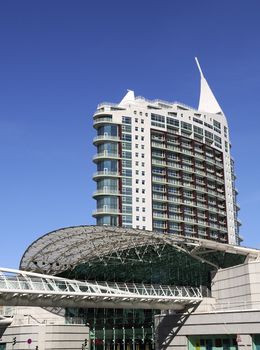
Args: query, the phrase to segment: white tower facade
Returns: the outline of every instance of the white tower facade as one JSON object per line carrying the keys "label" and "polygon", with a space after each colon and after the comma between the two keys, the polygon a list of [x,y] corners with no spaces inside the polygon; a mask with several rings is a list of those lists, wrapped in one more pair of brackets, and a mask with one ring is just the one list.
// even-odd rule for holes
{"label": "white tower facade", "polygon": [[97,165],[97,171],[93,177],[97,184],[97,189],[93,195],[97,202],[97,208],[93,213],[98,225],[110,225],[159,231],[165,233],[210,239],[224,243],[240,244],[239,227],[240,223],[237,217],[239,207],[236,202],[237,192],[234,185],[235,178],[233,161],[230,154],[230,142],[227,120],[208,84],[197,61],[201,77],[201,90],[198,110],[180,103],[157,100],[149,100],[142,97],[136,97],[130,89],[119,104],[103,103],[99,105],[94,115],[94,126],[98,132],[93,142],[98,148],[93,160]]}

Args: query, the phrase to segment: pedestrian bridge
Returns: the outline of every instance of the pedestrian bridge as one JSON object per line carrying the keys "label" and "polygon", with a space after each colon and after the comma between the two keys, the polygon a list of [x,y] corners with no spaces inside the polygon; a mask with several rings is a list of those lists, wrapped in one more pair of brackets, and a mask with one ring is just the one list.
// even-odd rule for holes
{"label": "pedestrian bridge", "polygon": [[71,307],[94,308],[125,308],[148,309],[167,309],[180,310],[188,306],[193,306],[202,301],[203,297],[201,288],[193,287],[184,287],[160,285],[153,285],[130,283],[80,281],[67,279],[50,275],[46,275],[30,272],[5,268],[0,268],[0,305],[5,306],[29,306],[52,307]]}

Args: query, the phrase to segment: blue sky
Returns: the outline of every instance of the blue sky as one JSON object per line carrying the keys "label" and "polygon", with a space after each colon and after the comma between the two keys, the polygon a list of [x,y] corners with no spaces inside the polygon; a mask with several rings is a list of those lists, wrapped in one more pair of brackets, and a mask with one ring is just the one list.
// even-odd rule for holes
{"label": "blue sky", "polygon": [[244,245],[260,248],[258,223],[260,200],[259,134],[260,128],[259,103],[260,79],[260,24],[259,20],[260,2],[236,0],[201,1],[183,0],[142,0],[136,1],[102,0],[54,0],[0,1],[0,213],[0,266],[17,267],[22,254],[28,245],[42,234],[62,227],[81,224],[95,224],[90,214],[96,205],[91,198],[95,183],[91,179],[95,169],[91,159],[95,152],[91,142],[95,133],[92,127],[92,115],[98,103],[104,101],[118,102],[128,88],[147,98],[159,98],[172,101],[177,100],[197,107],[199,95],[199,76],[193,57],[198,56],[208,81],[227,117],[230,125],[234,159],[236,163],[237,183],[241,208],[240,217],[243,223],[241,233],[244,237]]}

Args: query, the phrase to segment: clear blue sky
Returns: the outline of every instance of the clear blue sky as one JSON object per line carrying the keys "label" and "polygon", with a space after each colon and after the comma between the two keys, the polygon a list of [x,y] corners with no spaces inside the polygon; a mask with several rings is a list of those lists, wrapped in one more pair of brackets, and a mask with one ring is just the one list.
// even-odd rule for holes
{"label": "clear blue sky", "polygon": [[260,187],[259,140],[260,125],[259,106],[260,76],[260,2],[236,0],[201,1],[185,0],[141,0],[137,1],[97,0],[38,0],[1,0],[0,5],[0,229],[0,266],[17,267],[23,252],[28,245],[42,234],[61,227],[82,224],[94,224],[91,213],[95,206],[91,196],[95,186],[91,176],[95,169],[91,159],[95,151],[91,141],[95,133],[92,127],[92,115],[98,103],[104,101],[118,102],[128,88],[145,97],[180,101],[197,107],[199,94],[199,76],[193,57],[198,56],[206,76],[229,121],[239,189],[240,217],[243,222],[241,233],[245,237],[244,245],[260,248],[259,225]]}

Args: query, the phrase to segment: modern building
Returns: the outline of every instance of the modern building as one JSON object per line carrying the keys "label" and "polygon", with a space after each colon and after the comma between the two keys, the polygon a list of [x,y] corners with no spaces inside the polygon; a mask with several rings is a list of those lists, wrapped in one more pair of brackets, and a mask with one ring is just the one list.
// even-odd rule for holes
{"label": "modern building", "polygon": [[94,140],[94,145],[98,148],[93,160],[97,165],[97,171],[93,177],[97,184],[97,188],[93,195],[96,200],[97,207],[93,214],[98,225],[109,225],[123,227],[129,227],[172,234],[209,239],[224,243],[239,244],[241,240],[239,233],[238,206],[236,200],[237,192],[235,185],[234,163],[230,153],[230,139],[227,121],[205,78],[197,61],[201,77],[200,100],[198,110],[181,103],[147,99],[135,96],[133,91],[129,91],[119,104],[101,103],[94,114],[94,126],[98,133]]}
{"label": "modern building", "polygon": [[[94,126],[98,132],[94,140],[97,150],[94,160],[98,167],[94,177],[98,187],[94,195],[98,206],[93,215],[97,221],[97,226],[82,226],[63,228],[49,233],[39,238],[28,247],[21,260],[20,269],[33,272],[33,278],[21,273],[22,278],[0,276],[0,304],[10,305],[51,307],[51,312],[56,315],[54,322],[39,322],[39,312],[26,311],[26,318],[16,317],[0,339],[0,349],[24,350],[29,349],[47,350],[52,349],[129,350],[243,350],[260,350],[260,251],[239,246],[241,240],[237,212],[234,166],[230,153],[230,142],[228,125],[224,114],[213,94],[197,62],[201,77],[200,105],[197,110],[181,103],[156,100],[151,101],[134,95],[130,90],[119,104],[104,103],[99,105],[94,117]],[[96,285],[95,296],[83,295],[81,288],[73,287],[78,283]],[[113,293],[98,301],[98,286],[115,289]],[[39,274],[53,275],[60,281],[59,287],[50,279]],[[2,315],[0,325],[4,329],[11,320]],[[32,334],[33,347],[28,347],[28,332]],[[191,296],[190,291],[196,291],[196,299]],[[15,338],[19,345],[12,346]]]}
{"label": "modern building", "polygon": [[[203,298],[196,302],[190,302],[188,297],[184,304],[180,304],[176,295],[168,309],[153,308],[153,302],[145,308],[138,308],[140,298],[124,307],[112,295],[106,297],[111,305],[106,308],[99,302],[80,296],[79,291],[71,289],[69,294],[53,293],[51,300],[49,293],[55,290],[55,285],[48,281],[48,289],[39,290],[38,279],[32,280],[24,277],[24,283],[30,290],[30,285],[38,284],[37,290],[31,287],[34,297],[14,290],[10,291],[7,302],[19,305],[51,306],[52,316],[45,311],[22,308],[14,316],[14,321],[7,329],[0,340],[0,348],[7,350],[19,350],[36,349],[37,345],[39,350],[70,349],[113,350],[171,350],[260,350],[260,250],[252,249],[195,238],[131,229],[101,226],[79,226],[60,229],[40,237],[27,248],[21,260],[19,269],[58,276],[72,280],[90,281],[99,285],[116,284],[119,289],[142,293],[142,300],[149,300],[152,291],[161,290],[160,302],[168,297],[173,286],[178,290],[195,288],[199,287]],[[2,297],[2,286],[4,281],[0,278],[0,302],[5,301]],[[11,279],[11,283],[22,283],[15,279]],[[10,323],[10,319],[3,319],[3,323]],[[15,337],[16,345],[12,346]],[[28,338],[32,341],[29,347]]]}

